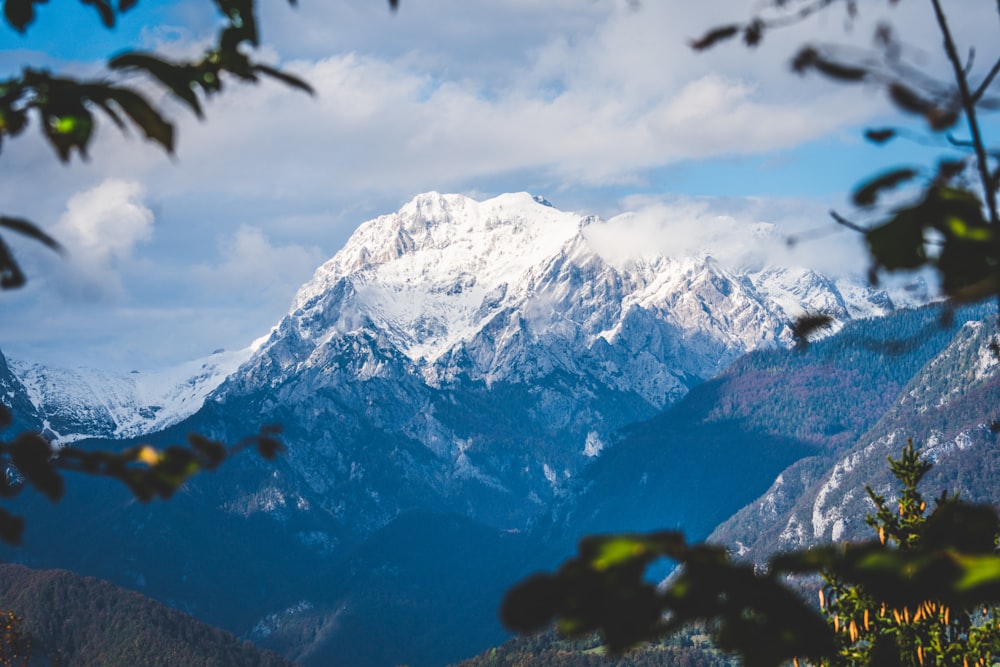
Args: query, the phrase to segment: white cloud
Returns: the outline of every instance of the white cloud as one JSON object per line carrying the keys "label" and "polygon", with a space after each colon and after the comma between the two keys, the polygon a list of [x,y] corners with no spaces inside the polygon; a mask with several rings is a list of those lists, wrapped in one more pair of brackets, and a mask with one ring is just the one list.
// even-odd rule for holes
{"label": "white cloud", "polygon": [[658,255],[670,257],[709,255],[729,268],[755,270],[768,265],[808,267],[831,276],[861,275],[865,272],[864,253],[860,236],[835,225],[820,206],[813,202],[764,198],[633,197],[624,202],[635,210],[584,229],[584,235],[595,251],[618,266],[643,257]]}
{"label": "white cloud", "polygon": [[58,275],[55,283],[68,297],[89,300],[122,297],[124,290],[119,273],[119,265],[132,259],[135,246],[152,238],[154,214],[144,203],[145,190],[139,183],[110,179],[95,187],[72,196],[66,204],[66,210],[52,230],[54,235],[68,250],[68,260],[57,263]]}
{"label": "white cloud", "polygon": [[219,239],[221,262],[215,265],[198,265],[192,271],[192,279],[204,290],[235,302],[257,307],[274,306],[284,309],[290,302],[290,295],[312,275],[314,271],[326,258],[320,249],[292,244],[277,246],[259,228],[243,225],[233,234]]}

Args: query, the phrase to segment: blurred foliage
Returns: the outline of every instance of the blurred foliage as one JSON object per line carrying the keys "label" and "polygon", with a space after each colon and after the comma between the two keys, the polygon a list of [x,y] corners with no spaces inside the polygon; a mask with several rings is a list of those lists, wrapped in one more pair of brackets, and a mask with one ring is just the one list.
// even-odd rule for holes
{"label": "blurred foliage", "polygon": [[[555,618],[559,632],[571,637],[601,631],[610,651],[618,653],[695,623],[714,629],[717,646],[740,655],[748,667],[768,667],[801,660],[827,665],[983,665],[1000,653],[1000,638],[991,604],[1000,598],[1000,559],[994,548],[1000,522],[993,507],[967,504],[943,494],[930,517],[916,486],[931,467],[914,452],[911,442],[891,467],[902,489],[894,512],[885,498],[867,490],[878,511],[867,519],[880,538],[869,542],[832,545],[776,555],[764,570],[731,561],[723,548],[706,544],[689,545],[678,532],[590,536],[580,541],[579,554],[554,573],[537,574],[508,591],[500,612],[506,626],[521,633],[545,629]],[[909,164],[866,179],[854,190],[852,201],[868,224],[857,224],[832,211],[835,221],[864,235],[870,257],[870,278],[874,284],[880,271],[908,271],[928,267],[938,274],[942,292],[954,303],[1000,295],[1000,248],[997,191],[1000,186],[1000,152],[986,147],[978,114],[1000,106],[992,91],[1000,61],[977,73],[974,48],[963,60],[939,0],[927,0],[941,35],[950,78],[943,81],[910,60],[909,51],[888,23],[876,25],[873,51],[864,53],[833,45],[804,44],[790,63],[798,74],[816,73],[843,84],[879,87],[902,113],[921,117],[929,133],[962,157],[943,159],[929,169]],[[772,0],[759,6],[751,20],[714,27],[690,44],[699,51],[736,38],[753,48],[772,30],[797,23],[834,6],[843,7],[850,23],[860,14],[858,0]],[[805,602],[787,583],[819,575],[825,579],[820,610]],[[831,323],[825,315],[803,317],[794,329],[801,345]],[[647,567],[665,557],[680,566],[662,586],[646,579]],[[867,140],[883,145],[908,133],[892,127],[867,130]],[[967,609],[982,608],[983,620],[975,625]],[[963,120],[969,137],[959,138],[952,134]]]}
{"label": "blurred foliage", "polygon": [[[618,653],[692,626],[709,628],[719,649],[739,655],[747,667],[772,667],[789,661],[828,665],[989,665],[1000,653],[1000,615],[992,603],[1000,599],[1000,558],[994,550],[1000,519],[992,506],[968,504],[942,494],[930,516],[917,486],[931,466],[914,451],[912,441],[890,465],[902,488],[893,509],[885,498],[867,489],[878,511],[866,519],[879,538],[868,542],[827,545],[775,555],[764,570],[732,561],[723,547],[708,544],[688,545],[678,532],[589,536],[580,541],[579,554],[552,573],[536,574],[509,590],[500,612],[504,624],[514,632],[529,633],[547,628],[555,618],[558,630],[569,638],[600,631],[610,652]],[[824,579],[819,609],[805,600],[790,583],[818,575]],[[646,568],[663,557],[680,566],[663,584],[647,580]],[[974,624],[970,609],[982,609],[981,623]]]}
{"label": "blurred foliage", "polygon": [[[946,68],[936,69],[927,65],[927,47],[910,48],[887,21],[874,25],[873,46],[865,51],[836,44],[804,43],[791,60],[791,69],[800,75],[817,74],[838,83],[881,89],[902,115],[920,118],[927,134],[914,133],[903,127],[881,127],[865,130],[865,139],[880,146],[903,139],[942,146],[949,154],[932,165],[903,165],[864,179],[851,196],[860,224],[832,211],[835,221],[864,235],[870,259],[869,279],[876,284],[880,272],[909,271],[929,267],[938,275],[941,291],[952,302],[967,302],[1000,295],[1000,246],[997,192],[1000,187],[1000,151],[986,143],[980,116],[1000,108],[1000,97],[995,84],[1000,68],[1000,58],[982,63],[978,49],[970,44],[965,52],[956,41],[940,0],[925,0],[941,35]],[[902,0],[863,3],[858,0],[770,0],[758,6],[750,20],[714,27],[689,45],[699,51],[739,38],[749,47],[757,46],[770,31],[799,23],[822,11],[842,8],[847,25],[853,25],[864,9],[873,9],[872,5],[900,5]],[[956,18],[963,19],[962,8],[955,7]],[[905,0],[911,5],[921,0]]]}
{"label": "blurred foliage", "polygon": [[[212,0],[222,19],[222,24],[214,44],[199,57],[189,60],[172,60],[154,53],[129,51],[115,55],[107,62],[108,76],[138,74],[144,78],[142,85],[118,84],[106,79],[83,79],[55,75],[44,69],[24,67],[19,75],[0,80],[0,151],[6,141],[22,135],[34,117],[42,133],[60,161],[68,164],[74,153],[85,160],[100,116],[125,133],[131,127],[171,155],[175,147],[175,127],[148,94],[149,84],[171,95],[199,118],[203,117],[202,100],[222,91],[227,78],[256,84],[262,76],[276,79],[293,88],[312,93],[312,88],[302,79],[255,59],[253,50],[260,46],[256,0]],[[46,0],[2,0],[4,20],[8,28],[24,34],[36,21],[36,5],[44,4]],[[96,11],[96,17],[105,28],[114,28],[120,16],[136,6],[138,0],[79,0]],[[0,289],[16,288],[25,284],[25,275],[0,235]],[[26,235],[54,249],[60,247],[33,223],[19,218],[0,216],[0,227]],[[399,0],[389,0],[390,9],[396,10]]]}
{"label": "blurred foliage", "polygon": [[[280,428],[276,426],[265,426],[255,435],[229,446],[194,433],[188,434],[188,446],[172,445],[160,450],[148,445],[138,445],[119,451],[87,450],[71,446],[54,446],[40,433],[24,432],[9,440],[0,439],[0,499],[16,498],[26,487],[32,487],[53,502],[60,500],[64,492],[64,472],[75,472],[112,478],[124,484],[138,502],[147,502],[155,498],[168,499],[192,476],[202,471],[213,471],[226,459],[242,450],[252,447],[265,459],[272,459],[285,448],[277,438]],[[10,544],[20,544],[25,520],[0,507],[0,539]],[[13,422],[11,412],[0,403],[0,433]]]}
{"label": "blurred foliage", "polygon": [[[33,117],[60,161],[69,162],[74,152],[86,160],[99,113],[124,132],[130,125],[170,154],[175,150],[175,131],[173,124],[139,86],[114,84],[105,79],[89,80],[54,75],[43,69],[25,67],[19,75],[0,81],[0,151],[5,141],[23,134]],[[248,50],[259,46],[256,4],[251,0],[213,0],[224,21],[215,44],[199,58],[189,61],[172,61],[153,53],[125,52],[110,59],[107,64],[110,73],[138,73],[158,87],[167,91],[199,117],[203,115],[200,97],[220,93],[226,76],[255,83],[262,75],[275,78],[295,88],[311,92],[310,86],[299,78],[254,60]],[[3,15],[8,28],[24,34],[36,20],[36,6],[43,0],[3,0]],[[0,290],[23,286],[27,279],[4,240],[0,236]],[[115,5],[106,0],[80,0],[93,8],[105,28],[114,28],[119,16],[136,6],[136,0],[119,0]],[[0,226],[41,242],[51,248],[60,251],[60,246],[33,223],[23,219],[0,216]]]}

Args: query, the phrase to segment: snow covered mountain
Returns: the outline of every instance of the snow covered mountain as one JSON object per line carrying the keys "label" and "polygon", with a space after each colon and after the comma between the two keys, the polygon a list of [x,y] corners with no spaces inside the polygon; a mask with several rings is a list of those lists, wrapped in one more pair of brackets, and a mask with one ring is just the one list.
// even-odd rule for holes
{"label": "snow covered mountain", "polygon": [[[11,362],[48,432],[63,442],[85,437],[129,438],[160,430],[195,414],[207,400],[233,429],[268,422],[285,425],[292,475],[301,478],[286,489],[260,489],[263,496],[315,494],[314,502],[335,514],[365,498],[369,507],[343,517],[365,532],[430,497],[470,515],[500,526],[521,527],[627,425],[651,417],[752,349],[792,344],[790,321],[804,312],[827,312],[839,321],[889,312],[894,306],[887,294],[858,282],[835,281],[800,267],[724,266],[706,252],[623,251],[615,239],[633,223],[631,213],[607,221],[557,210],[544,200],[525,193],[507,194],[480,203],[463,195],[421,194],[395,213],[366,222],[296,295],[290,313],[265,336],[245,350],[216,354],[167,371],[119,376],[98,370],[64,370]],[[767,235],[769,226],[759,224],[754,234]]]}
{"label": "snow covered mountain", "polygon": [[[142,436],[156,446],[172,445],[192,431],[232,443],[265,424],[280,423],[287,452],[275,461],[236,455],[211,475],[199,475],[168,503],[136,504],[96,480],[74,499],[73,515],[56,512],[44,498],[22,497],[28,522],[50,527],[22,552],[50,567],[66,567],[140,587],[240,634],[266,629],[268,645],[311,665],[332,664],[347,655],[352,665],[442,665],[501,637],[494,613],[505,582],[538,556],[533,528],[549,520],[554,500],[567,498],[589,464],[613,463],[624,430],[651,419],[750,350],[791,345],[790,321],[803,312],[826,312],[842,321],[889,312],[893,300],[859,282],[837,281],[797,267],[728,266],[704,252],[648,250],[625,254],[615,239],[632,224],[628,214],[606,221],[561,211],[523,192],[478,202],[463,196],[431,193],[416,197],[397,212],[366,222],[296,295],[289,314],[249,350],[200,361],[169,376],[131,375],[99,382],[100,372],[58,372],[14,363],[16,395],[31,395],[48,429],[60,435]],[[649,485],[666,503],[671,487]]]}
{"label": "snow covered mountain", "polygon": [[205,398],[229,375],[251,356],[255,347],[251,346],[237,351],[218,351],[207,357],[152,372],[138,371],[122,374],[91,368],[57,368],[10,359],[9,368],[19,381],[37,412],[44,431],[57,443],[66,443],[86,437],[117,438],[134,437],[160,430],[190,416],[203,406]]}
{"label": "snow covered mountain", "polygon": [[590,375],[615,388],[636,392],[653,406],[662,407],[685,393],[692,380],[711,376],[742,353],[762,346],[791,343],[788,321],[806,311],[827,313],[838,319],[884,314],[894,307],[887,294],[851,283],[838,284],[803,268],[774,268],[740,272],[721,266],[707,254],[682,258],[653,254],[623,260],[600,245],[611,229],[628,224],[628,214],[606,222],[560,211],[527,194],[507,194],[481,203],[462,196],[431,193],[417,197],[397,212],[363,224],[338,254],[323,266],[295,298],[292,311],[273,333],[253,362],[257,382],[286,376],[323,363],[323,349],[332,339],[367,330],[415,364],[428,384],[439,387],[460,375],[490,383],[500,381],[527,382],[557,370]]}
{"label": "snow covered mountain", "polygon": [[[378,516],[377,526],[423,497],[441,498],[443,505],[496,525],[520,528],[626,425],[652,416],[750,349],[792,344],[789,322],[803,312],[826,312],[840,320],[886,313],[894,307],[887,295],[854,282],[839,283],[802,268],[724,267],[707,253],[674,257],[659,252],[625,258],[606,242],[630,216],[604,221],[561,211],[526,193],[503,195],[480,203],[464,196],[432,193],[417,196],[398,212],[365,223],[296,295],[291,312],[272,331],[254,355],[210,399],[224,412],[285,425],[291,467],[320,505],[336,514],[352,506],[351,521]],[[382,447],[389,454],[375,457],[372,447]]]}
{"label": "snow covered mountain", "polygon": [[[785,266],[738,270],[719,265],[709,254],[672,257],[654,253],[624,258],[618,249],[603,247],[631,214],[604,221],[558,210],[540,198],[520,192],[480,202],[462,196],[430,193],[416,197],[398,212],[364,223],[335,257],[323,265],[295,297],[291,313],[268,335],[243,350],[216,353],[172,368],[119,374],[91,368],[63,369],[10,360],[11,369],[27,390],[51,434],[64,442],[84,437],[130,438],[166,427],[193,414],[222,382],[252,356],[252,369],[235,379],[227,391],[239,393],[238,386],[265,386],[325,364],[324,348],[364,332],[403,357],[428,386],[440,388],[461,377],[474,381],[528,383],[558,371],[591,377],[602,385],[636,395],[652,408],[661,409],[750,349],[791,343],[788,321],[805,311],[829,313],[839,320],[888,313],[894,306],[887,295],[856,282],[830,280],[806,269]],[[361,365],[355,375],[360,381],[387,369]]]}

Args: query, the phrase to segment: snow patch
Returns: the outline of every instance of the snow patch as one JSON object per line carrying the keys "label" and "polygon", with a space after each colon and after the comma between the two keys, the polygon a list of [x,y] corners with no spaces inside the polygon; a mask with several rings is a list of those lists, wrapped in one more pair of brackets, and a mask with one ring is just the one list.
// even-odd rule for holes
{"label": "snow patch", "polygon": [[589,458],[593,458],[599,456],[605,446],[596,431],[590,431],[586,438],[583,454]]}

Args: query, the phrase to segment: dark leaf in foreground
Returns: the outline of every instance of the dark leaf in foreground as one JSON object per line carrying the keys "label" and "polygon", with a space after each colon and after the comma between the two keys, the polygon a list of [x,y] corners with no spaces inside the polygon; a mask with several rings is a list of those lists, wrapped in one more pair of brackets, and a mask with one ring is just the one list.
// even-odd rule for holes
{"label": "dark leaf in foreground", "polygon": [[0,540],[8,544],[17,545],[21,544],[24,526],[24,518],[13,515],[0,507]]}
{"label": "dark leaf in foreground", "polygon": [[26,281],[25,277],[19,266],[2,237],[0,237],[0,289],[12,289],[20,287],[24,285]]}
{"label": "dark leaf in foreground", "polygon": [[806,314],[796,319],[791,326],[792,333],[801,346],[808,343],[810,336],[822,330],[830,327],[834,321],[833,317],[827,314]]}
{"label": "dark leaf in foreground", "polygon": [[132,70],[145,71],[159,81],[181,100],[199,117],[203,116],[201,106],[193,87],[199,80],[201,73],[195,68],[189,65],[180,65],[168,62],[158,57],[149,54],[134,52],[128,52],[112,58],[108,63],[109,69]]}
{"label": "dark leaf in foreground", "polygon": [[867,129],[864,134],[867,140],[877,144],[883,144],[894,138],[897,134],[896,130],[892,128],[881,128],[877,129]]}
{"label": "dark leaf in foreground", "polygon": [[740,31],[741,27],[735,24],[714,28],[698,39],[690,41],[689,45],[692,49],[700,51],[709,48],[718,42],[730,39],[737,35]]}
{"label": "dark leaf in foreground", "polygon": [[122,88],[114,88],[109,93],[108,97],[116,103],[144,133],[146,137],[158,143],[169,153],[173,153],[174,147],[174,134],[173,125],[165,120],[142,96],[128,89]]}
{"label": "dark leaf in foreground", "polygon": [[912,168],[898,168],[876,176],[855,189],[852,199],[855,205],[865,207],[874,205],[882,191],[895,188],[917,176],[919,172]]}
{"label": "dark leaf in foreground", "polygon": [[310,94],[314,93],[313,88],[303,80],[299,78],[263,64],[258,64],[253,67],[254,71],[262,73],[273,78],[277,79],[290,86],[304,91]]}
{"label": "dark leaf in foreground", "polygon": [[9,24],[17,31],[21,33],[25,32],[26,28],[33,20],[35,15],[33,6],[36,0],[4,0],[4,15]]}
{"label": "dark leaf in foreground", "polygon": [[8,449],[11,462],[17,470],[24,478],[53,502],[58,501],[64,493],[64,485],[63,478],[55,470],[52,460],[53,451],[51,446],[47,440],[38,433],[23,433],[10,443]]}

